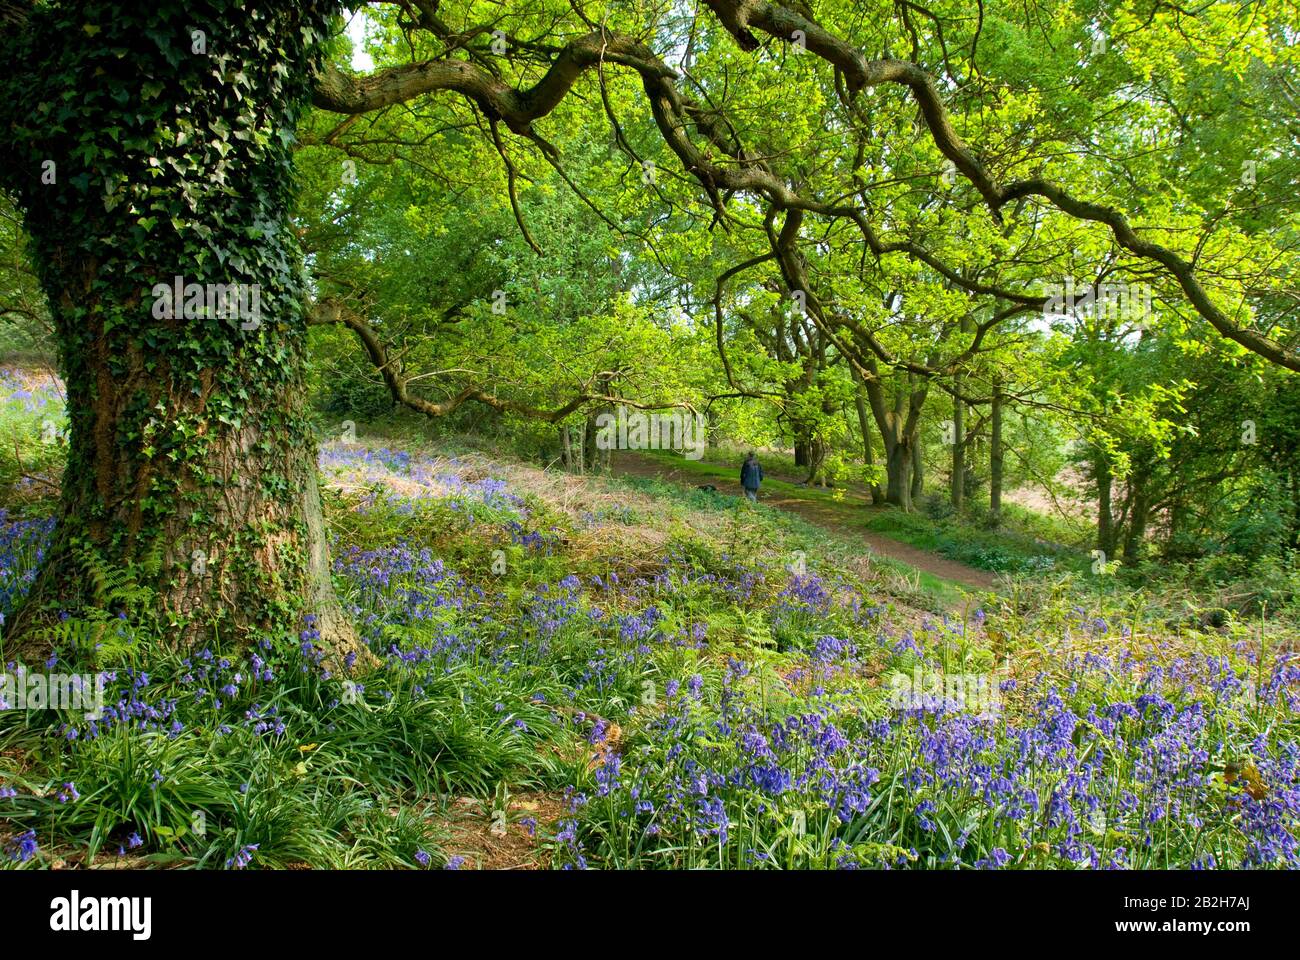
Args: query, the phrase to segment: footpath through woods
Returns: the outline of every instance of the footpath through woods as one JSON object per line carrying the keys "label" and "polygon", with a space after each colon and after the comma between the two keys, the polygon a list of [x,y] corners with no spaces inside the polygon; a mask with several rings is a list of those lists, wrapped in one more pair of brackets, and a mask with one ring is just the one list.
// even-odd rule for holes
{"label": "footpath through woods", "polygon": [[[863,516],[875,509],[862,492],[850,488],[843,491],[843,500],[827,504],[822,497],[801,493],[797,482],[768,473],[759,495],[761,504],[793,513],[810,522],[844,536],[863,540],[873,553],[893,559],[938,577],[971,589],[993,590],[997,581],[994,574],[899,541],[845,520],[859,506]],[[719,493],[740,495],[738,464],[729,482],[721,473],[722,468],[696,462],[678,467],[663,459],[627,451],[616,451],[611,456],[611,473],[616,476],[635,476],[659,479],[692,488],[708,483],[716,484]]]}

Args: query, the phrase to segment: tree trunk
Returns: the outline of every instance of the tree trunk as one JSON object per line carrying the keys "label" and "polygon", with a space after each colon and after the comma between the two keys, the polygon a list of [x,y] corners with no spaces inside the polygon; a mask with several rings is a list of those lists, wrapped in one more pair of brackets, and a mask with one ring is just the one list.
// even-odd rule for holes
{"label": "tree trunk", "polygon": [[[5,84],[6,128],[23,131],[7,148],[18,162],[0,166],[23,211],[34,258],[54,319],[72,431],[56,538],[12,629],[20,651],[49,643],[39,630],[63,612],[92,619],[120,613],[159,623],[169,641],[186,645],[292,633],[312,614],[326,655],[365,654],[332,592],[312,436],[303,410],[305,327],[300,251],[288,218],[292,200],[291,143],[331,4],[268,3],[257,21],[240,7],[157,2],[137,7],[91,1],[36,9],[23,30],[24,67]],[[59,113],[64,102],[79,104],[73,123]],[[105,576],[131,584],[129,592],[107,585]]]}
{"label": "tree trunk", "polygon": [[1097,548],[1103,552],[1107,561],[1113,557],[1115,541],[1114,520],[1112,512],[1112,475],[1108,458],[1104,450],[1095,450],[1094,475],[1097,487],[1098,505]]}
{"label": "tree trunk", "polygon": [[1300,473],[1291,470],[1288,475],[1290,495],[1292,507],[1289,529],[1289,544],[1292,549],[1300,549]]}
{"label": "tree trunk", "polygon": [[584,463],[584,471],[598,472],[600,468],[600,451],[597,442],[598,431],[595,414],[590,414],[585,421],[583,439]]}
{"label": "tree trunk", "polygon": [[[869,468],[874,468],[875,462],[870,421],[867,410],[865,391],[861,375],[856,366],[849,365],[856,385],[854,397],[858,422],[862,436],[864,465]],[[879,483],[873,481],[867,484],[873,505],[880,505],[884,500],[884,491]]]}
{"label": "tree trunk", "polygon": [[[964,418],[965,406],[959,396],[955,396],[953,402],[953,426],[951,438],[953,442],[951,464],[950,495],[951,503],[955,511],[959,512],[963,509],[966,480]],[[955,377],[956,390],[959,394],[962,381],[959,373]]]}
{"label": "tree trunk", "polygon": [[566,471],[572,471],[574,468],[574,455],[571,434],[571,428],[567,425],[561,425],[558,429],[561,447],[560,455],[561,463]]}
{"label": "tree trunk", "polygon": [[580,475],[585,474],[587,460],[585,424],[582,429],[575,429],[572,434],[573,440],[573,471]]}
{"label": "tree trunk", "polygon": [[886,502],[908,511],[912,509],[911,476],[913,464],[913,447],[918,441],[920,415],[929,386],[924,380],[916,381],[910,375],[906,381],[897,384],[892,409],[887,402],[883,385],[877,374],[876,366],[873,360],[867,365],[871,378],[863,378],[874,419],[879,427],[886,454]]}
{"label": "tree trunk", "polygon": [[983,485],[983,480],[978,468],[984,457],[985,442],[982,433],[971,433],[968,428],[966,432],[965,450],[963,455],[965,476],[963,482],[964,502],[971,502],[979,495]]}
{"label": "tree trunk", "polygon": [[1147,478],[1134,476],[1133,497],[1128,527],[1123,546],[1123,556],[1126,561],[1135,561],[1140,559],[1145,543],[1147,523],[1149,518],[1148,495],[1146,488]]}
{"label": "tree trunk", "polygon": [[912,446],[908,438],[889,445],[886,467],[887,471],[887,482],[886,499],[888,503],[908,511],[912,508],[911,485],[911,474],[913,462]]}
{"label": "tree trunk", "polygon": [[991,526],[998,526],[1001,521],[1003,482],[1002,410],[1003,402],[1000,382],[994,380],[990,419],[991,423],[990,456],[990,498],[989,521]]}
{"label": "tree trunk", "polygon": [[821,437],[814,437],[808,445],[808,472],[804,482],[810,486],[816,485],[822,487],[833,486],[824,469],[830,446]]}
{"label": "tree trunk", "polygon": [[923,495],[924,485],[924,470],[922,445],[919,437],[914,439],[912,448],[913,458],[911,483],[910,488],[910,496],[913,504],[918,503]]}

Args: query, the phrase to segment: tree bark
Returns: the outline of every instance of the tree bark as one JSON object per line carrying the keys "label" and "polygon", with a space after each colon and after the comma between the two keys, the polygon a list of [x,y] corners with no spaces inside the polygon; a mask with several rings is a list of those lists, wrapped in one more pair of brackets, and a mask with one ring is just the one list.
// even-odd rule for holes
{"label": "tree bark", "polygon": [[1115,539],[1114,520],[1112,510],[1112,490],[1113,478],[1108,456],[1104,450],[1094,449],[1094,476],[1097,488],[1098,517],[1097,522],[1097,548],[1103,552],[1106,560],[1110,560],[1114,554]]}
{"label": "tree bark", "polygon": [[990,473],[990,498],[989,521],[992,526],[998,526],[1001,521],[1004,455],[1003,451],[1002,428],[1003,397],[1000,381],[995,379],[991,406]]}
{"label": "tree bark", "polygon": [[[951,462],[950,493],[951,504],[955,511],[960,512],[964,506],[964,496],[966,483],[964,405],[959,395],[953,398],[953,428],[951,438],[953,442]],[[956,393],[960,393],[962,378],[959,372],[955,375]]]}
{"label": "tree bark", "polygon": [[572,471],[574,468],[574,456],[571,435],[571,428],[567,425],[560,425],[558,429],[561,447],[560,455],[561,463],[566,471]]}
{"label": "tree bark", "polygon": [[876,363],[872,360],[867,367],[870,377],[863,378],[873,416],[880,430],[886,454],[886,502],[908,511],[912,509],[912,486],[913,448],[918,439],[921,412],[928,390],[926,379],[915,379],[909,374],[906,380],[897,385],[893,406],[887,405],[884,387],[878,376]]}
{"label": "tree bark", "polygon": [[924,493],[924,470],[922,445],[919,436],[913,439],[912,450],[913,459],[910,492],[910,496],[913,504],[919,502]]}
{"label": "tree bark", "polygon": [[[1128,529],[1126,533],[1123,548],[1123,556],[1126,561],[1140,560],[1145,543],[1147,523],[1149,519],[1148,496],[1145,486],[1145,477],[1141,486],[1133,486],[1133,499],[1129,519]],[[1139,482],[1135,476],[1135,484]]]}
{"label": "tree bark", "polygon": [[1290,517],[1288,542],[1291,549],[1300,549],[1300,473],[1292,471],[1287,474],[1292,508]]}
{"label": "tree bark", "polygon": [[886,502],[907,511],[912,510],[911,481],[911,473],[913,461],[910,438],[905,438],[886,445],[889,447],[887,459],[887,479]]}
{"label": "tree bark", "polygon": [[[76,8],[37,7],[20,36],[24,66],[5,86],[8,128],[22,131],[11,146],[18,163],[0,174],[19,201],[56,330],[71,430],[56,536],[34,585],[12,624],[10,640],[28,652],[50,642],[42,628],[65,614],[93,619],[120,614],[161,625],[169,642],[183,646],[294,634],[310,614],[326,655],[369,658],[333,594],[311,432],[303,410],[305,329],[300,251],[289,218],[292,200],[291,143],[331,4],[266,3],[255,23],[243,9],[158,2],[134,8],[89,0]],[[59,118],[58,103],[82,104],[74,122]],[[39,179],[45,161],[53,161],[54,181]]]}
{"label": "tree bark", "polygon": [[600,462],[600,452],[597,442],[597,432],[596,417],[594,413],[589,413],[585,421],[583,434],[584,472],[594,472],[599,470]]}
{"label": "tree bark", "polygon": [[[871,425],[867,410],[865,390],[860,373],[855,366],[850,365],[856,387],[854,397],[858,422],[862,437],[864,467],[875,468],[875,461],[871,430]],[[880,505],[884,500],[884,491],[879,483],[872,480],[867,485],[873,505]]]}

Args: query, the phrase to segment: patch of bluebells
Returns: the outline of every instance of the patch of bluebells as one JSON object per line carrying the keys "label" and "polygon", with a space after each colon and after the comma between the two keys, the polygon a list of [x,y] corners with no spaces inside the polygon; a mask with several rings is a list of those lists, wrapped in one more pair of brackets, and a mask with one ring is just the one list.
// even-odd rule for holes
{"label": "patch of bluebells", "polygon": [[[264,638],[245,649],[242,654],[220,655],[206,647],[180,661],[175,673],[162,682],[149,671],[126,667],[104,672],[104,706],[97,717],[76,715],[58,728],[61,736],[71,744],[89,743],[107,735],[143,736],[160,735],[172,741],[195,729],[204,729],[219,739],[241,726],[259,737],[284,735],[285,727],[277,707],[262,708],[257,697],[275,690],[279,675],[272,661],[286,654],[277,654],[273,642]],[[319,649],[312,639],[316,627],[307,619],[300,648],[294,655],[303,669],[312,669],[325,676]]]}
{"label": "patch of bluebells", "polygon": [[547,556],[551,556],[559,545],[562,538],[557,529],[553,527],[547,531],[530,531],[520,521],[510,520],[504,526],[512,544],[521,546],[531,552],[535,552]]}
{"label": "patch of bluebells", "polygon": [[[732,662],[710,700],[698,676],[666,684],[667,705],[647,726],[643,746],[607,762],[593,775],[597,790],[589,803],[575,804],[556,838],[570,865],[588,865],[596,855],[627,866],[628,850],[600,849],[613,836],[625,836],[647,863],[780,865],[743,849],[727,850],[736,818],[773,824],[774,837],[794,810],[807,811],[809,836],[830,837],[819,862],[835,866],[961,865],[993,869],[1019,864],[1103,868],[1206,865],[1300,867],[1300,746],[1248,733],[1243,718],[1250,709],[1291,711],[1297,681],[1291,655],[1284,653],[1256,692],[1221,658],[1183,658],[1156,667],[1125,653],[1096,652],[1067,661],[1073,680],[1042,674],[1016,686],[1024,708],[1001,718],[922,705],[876,717],[860,710],[861,698],[819,689],[800,701],[798,710],[774,717],[747,665]],[[893,783],[892,818],[879,833],[910,837],[911,849],[861,841],[880,790]],[[1224,755],[1254,757],[1253,780],[1224,781]],[[1037,837],[1033,850],[989,842],[1009,835]],[[842,644],[826,641],[816,657],[852,655]],[[1183,848],[1168,849],[1169,836],[1182,837]],[[1203,853],[1179,859],[1197,844]]]}
{"label": "patch of bluebells", "polygon": [[6,611],[12,608],[14,601],[26,593],[34,581],[40,563],[53,535],[55,524],[53,519],[25,519],[12,515],[6,508],[0,508],[0,611]]}
{"label": "patch of bluebells", "polygon": [[[366,512],[380,503],[401,513],[412,513],[419,503],[441,501],[450,509],[464,514],[467,519],[493,519],[503,511],[525,519],[529,512],[523,498],[511,492],[506,481],[495,476],[473,477],[469,467],[455,459],[443,460],[416,455],[406,451],[346,443],[330,443],[320,445],[318,460],[321,471],[330,477],[359,479],[368,489],[356,509]],[[395,478],[401,482],[390,486],[388,482]]]}
{"label": "patch of bluebells", "polygon": [[7,840],[5,847],[5,852],[12,861],[26,862],[35,857],[39,850],[35,829],[29,829]]}

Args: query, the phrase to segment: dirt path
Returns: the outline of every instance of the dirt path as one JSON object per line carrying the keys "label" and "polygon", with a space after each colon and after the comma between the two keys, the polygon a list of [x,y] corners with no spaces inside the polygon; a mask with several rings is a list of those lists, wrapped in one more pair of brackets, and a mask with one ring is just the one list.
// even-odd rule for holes
{"label": "dirt path", "polygon": [[[808,521],[850,538],[859,538],[865,541],[873,552],[904,563],[933,575],[974,589],[991,590],[995,585],[995,574],[972,567],[857,526],[845,524],[838,511],[811,500],[784,492],[760,493],[760,500],[764,504],[794,513]],[[661,462],[628,452],[618,452],[612,455],[611,472],[615,475],[657,478],[687,486],[698,486],[701,480],[697,475],[665,465]],[[861,504],[865,510],[871,507],[862,493],[850,489],[845,492],[844,502]],[[720,492],[732,492],[723,484],[718,484]],[[737,482],[734,492],[739,494],[740,488]]]}

